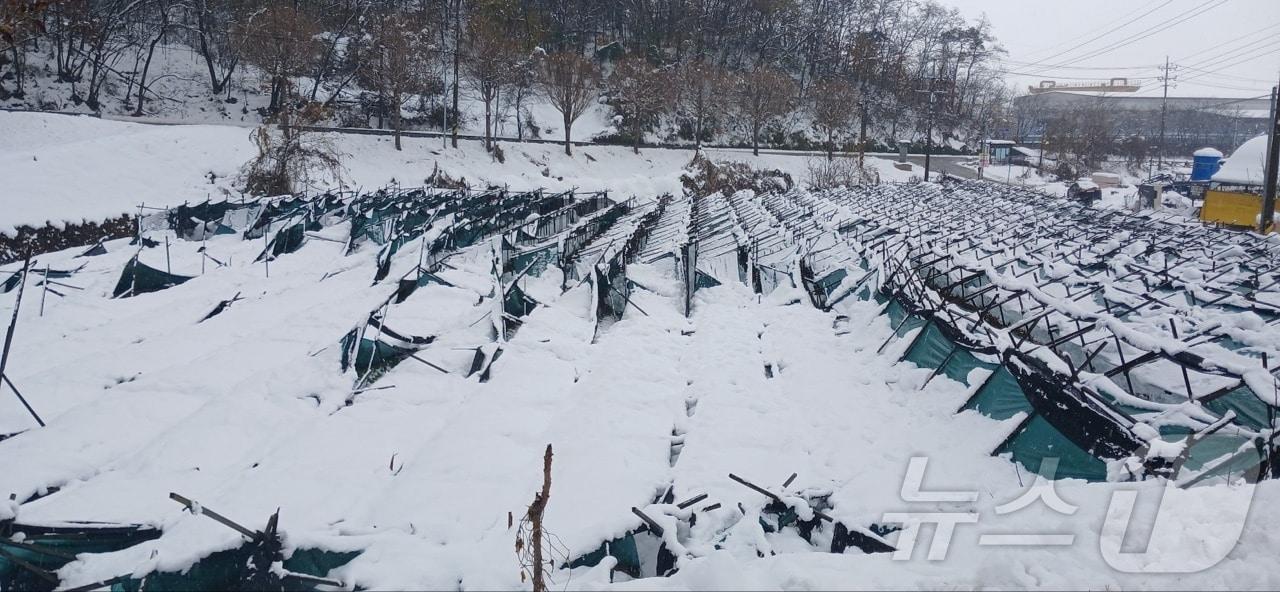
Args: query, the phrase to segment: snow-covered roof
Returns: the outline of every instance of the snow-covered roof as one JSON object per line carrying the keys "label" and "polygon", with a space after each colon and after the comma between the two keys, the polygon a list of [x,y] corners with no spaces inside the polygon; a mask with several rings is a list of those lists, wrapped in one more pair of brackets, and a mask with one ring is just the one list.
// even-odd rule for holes
{"label": "snow-covered roof", "polygon": [[1026,156],[1031,157],[1038,157],[1040,154],[1040,150],[1020,146],[1016,146],[1012,148],[1012,152],[1013,151]]}
{"label": "snow-covered roof", "polygon": [[1270,109],[1219,109],[1213,111],[1221,115],[1246,119],[1267,119],[1270,115]]}
{"label": "snow-covered roof", "polygon": [[1249,185],[1260,185],[1264,184],[1265,156],[1267,145],[1267,135],[1261,135],[1247,141],[1234,151],[1211,180],[1215,182],[1223,183]]}
{"label": "snow-covered roof", "polygon": [[1198,150],[1193,153],[1193,156],[1198,157],[1212,157],[1221,158],[1224,156],[1222,152],[1214,148],[1207,147]]}

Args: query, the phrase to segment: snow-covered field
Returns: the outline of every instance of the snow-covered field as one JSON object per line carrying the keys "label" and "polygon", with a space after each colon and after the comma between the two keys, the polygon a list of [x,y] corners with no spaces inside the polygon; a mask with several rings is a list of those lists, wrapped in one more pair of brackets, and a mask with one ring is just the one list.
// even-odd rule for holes
{"label": "snow-covered field", "polygon": [[[50,114],[0,112],[0,233],[25,224],[95,221],[137,211],[137,206],[165,207],[238,197],[236,178],[243,164],[256,154],[248,128],[226,125],[153,125]],[[506,162],[496,162],[484,150],[480,141],[460,141],[457,149],[448,147],[438,138],[404,138],[404,149],[396,152],[390,137],[329,134],[345,165],[344,187],[369,190],[391,184],[418,186],[437,168],[476,186],[507,186],[515,189],[606,190],[623,195],[651,196],[681,192],[680,177],[693,154],[692,150],[644,149],[636,156],[629,148],[616,146],[577,146],[572,157],[566,156],[561,145],[549,144],[502,144]],[[707,150],[711,158],[788,172],[798,184],[807,178],[806,156],[774,155],[755,156],[740,150]],[[868,158],[868,163],[887,181],[908,179],[912,173],[896,170],[888,159]]]}
{"label": "snow-covered field", "polygon": [[[255,264],[264,244],[227,234],[189,242],[163,230],[148,234],[163,245],[141,250],[142,263],[195,279],[165,290],[129,298],[110,299],[124,266],[139,250],[124,239],[107,242],[104,255],[80,258],[81,248],[38,256],[37,266],[76,270],[62,296],[44,294],[35,277],[27,283],[7,373],[48,425],[41,429],[9,393],[0,396],[0,433],[23,432],[0,442],[0,491],[24,500],[60,489],[15,509],[24,524],[88,520],[155,525],[164,536],[114,553],[83,556],[58,572],[66,588],[126,574],[181,570],[213,552],[241,545],[240,535],[167,499],[173,491],[256,529],[278,508],[287,549],[362,550],[353,561],[329,574],[353,589],[523,589],[508,513],[521,516],[541,484],[544,445],[555,449],[546,525],[570,560],[641,525],[633,506],[667,526],[669,546],[683,549],[674,577],[611,582],[607,566],[552,570],[556,589],[1143,588],[1276,588],[1280,577],[1272,557],[1280,539],[1280,487],[1269,481],[1252,490],[1223,485],[1168,491],[1159,480],[1129,483],[1054,482],[1057,495],[1079,510],[1067,512],[1041,501],[1013,512],[1005,505],[1031,490],[1035,476],[992,451],[1020,422],[960,411],[970,387],[898,359],[906,339],[878,351],[894,330],[875,301],[850,300],[835,312],[816,309],[803,291],[783,286],[762,297],[737,281],[698,290],[687,319],[671,259],[628,266],[632,302],[620,321],[595,327],[591,286],[562,277],[554,266],[520,286],[540,303],[509,342],[486,383],[406,359],[354,397],[351,374],[340,371],[339,339],[381,305],[419,256],[417,246],[403,248],[388,279],[375,283],[376,246],[343,253],[349,221],[320,230],[296,252]],[[146,204],[195,203],[219,189],[248,155],[247,130],[227,127],[157,127],[54,116],[0,114],[1,225],[100,217]],[[690,206],[678,183],[690,152],[591,147],[566,157],[557,145],[505,145],[506,164],[492,162],[476,142],[445,150],[438,141],[412,139],[397,153],[386,138],[340,137],[353,186],[416,185],[436,167],[475,183],[533,188],[599,190],[645,202],[672,192],[676,208]],[[791,529],[766,534],[758,520],[768,499],[728,478],[729,472],[788,496],[827,490],[833,519],[862,528],[895,520],[885,514],[978,514],[981,524],[958,523],[948,552],[930,558],[943,529],[924,528],[912,554],[829,553],[819,535],[811,545]],[[491,240],[452,255],[438,274],[452,286],[429,284],[395,307],[388,321],[402,331],[441,338],[418,355],[451,370],[458,348],[476,346],[476,326],[492,309]],[[1113,495],[1128,490],[1147,499],[1163,495],[1174,520],[1161,526],[1147,556],[1138,542],[1126,573],[1103,557],[1124,540],[1144,540],[1156,517],[1139,512],[1129,537],[1113,530]],[[1177,574],[1237,534],[1221,522],[1224,508],[1242,505],[1241,490],[1255,493],[1251,514],[1229,556],[1207,570]],[[981,534],[1071,534],[1070,546],[980,545]],[[733,156],[803,177],[803,158]],[[685,510],[656,501],[670,488],[676,501],[707,494],[691,527]],[[928,458],[921,498],[903,484],[914,457]],[[0,295],[0,319],[13,314],[17,291]],[[216,304],[241,298],[216,317],[200,321]],[[901,550],[909,545],[900,532],[884,536]],[[872,159],[888,180],[895,169]]]}

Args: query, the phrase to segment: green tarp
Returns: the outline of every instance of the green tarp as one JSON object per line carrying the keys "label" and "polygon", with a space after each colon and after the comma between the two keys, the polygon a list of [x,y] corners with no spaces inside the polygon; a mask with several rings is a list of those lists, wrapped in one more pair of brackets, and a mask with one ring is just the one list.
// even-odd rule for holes
{"label": "green tarp", "polygon": [[373,373],[377,375],[390,369],[416,351],[434,341],[434,337],[404,336],[371,319],[365,328],[362,337],[360,328],[351,330],[340,341],[342,350],[341,363],[342,372],[353,368],[357,375],[363,378],[366,374]]}
{"label": "green tarp", "polygon": [[12,591],[27,590],[37,591],[52,590],[58,585],[56,577],[51,581],[24,566],[20,562],[45,572],[53,572],[70,562],[74,556],[83,553],[103,553],[117,551],[159,537],[160,531],[152,528],[137,526],[76,525],[52,527],[30,526],[0,523],[0,590]]}
{"label": "green tarp", "polygon": [[993,419],[1004,420],[1023,414],[1027,416],[1015,430],[992,454],[998,455],[1009,453],[1014,461],[1039,474],[1044,458],[1058,457],[1058,466],[1054,478],[1076,478],[1094,481],[1106,480],[1106,463],[1094,457],[1061,433],[1044,418],[1037,415],[1014,376],[1005,365],[1001,365],[985,380],[964,405],[963,409],[975,410]]}
{"label": "green tarp", "polygon": [[548,267],[556,263],[559,259],[560,252],[558,242],[550,245],[536,249],[521,252],[517,251],[511,260],[514,273],[522,273],[528,270],[528,274],[536,277],[542,275]]}
{"label": "green tarp", "polygon": [[525,316],[534,309],[538,305],[537,301],[530,297],[517,285],[513,285],[506,291],[503,304],[504,312],[509,315],[519,318]]}
{"label": "green tarp", "polygon": [[121,277],[113,291],[113,297],[129,297],[162,290],[181,284],[193,278],[186,276],[175,275],[141,264],[136,256],[127,263]]}
{"label": "green tarp", "polygon": [[445,286],[450,286],[454,285],[432,273],[426,272],[422,272],[415,278],[406,278],[399,281],[397,289],[395,303],[402,303],[419,288],[433,283]]}
{"label": "green tarp", "polygon": [[[129,579],[112,587],[113,592],[175,591],[206,591],[241,590],[246,589],[246,570],[251,561],[252,545],[246,545],[239,548],[213,553],[195,564],[186,572],[154,572],[139,579]],[[334,552],[315,549],[299,549],[283,562],[283,568],[289,572],[324,577],[332,570],[345,565],[358,556],[359,552]],[[272,582],[271,590],[294,591],[298,592],[316,590],[318,586],[292,578],[285,578],[277,582]]]}
{"label": "green tarp", "polygon": [[813,289],[822,307],[826,307],[835,290],[838,288],[848,275],[848,271],[843,268],[840,268],[822,277],[813,280]]}
{"label": "green tarp", "polygon": [[1241,386],[1229,392],[1222,396],[1203,403],[1204,407],[1220,415],[1224,414],[1228,411],[1235,411],[1237,422],[1254,430],[1270,429],[1270,421],[1268,405],[1255,395],[1253,391],[1246,385]]}
{"label": "green tarp", "polygon": [[1031,413],[1032,408],[1011,373],[1003,366],[999,366],[974,393],[965,404],[963,409],[975,410],[988,417],[999,420],[1008,419],[1020,413]]}
{"label": "green tarp", "polygon": [[603,543],[595,550],[569,562],[567,567],[572,568],[597,566],[606,556],[613,556],[617,561],[614,569],[629,575],[634,578],[642,577],[641,563],[634,533],[630,532],[622,536]]}
{"label": "green tarp", "polygon": [[994,363],[983,362],[966,349],[955,345],[939,327],[937,322],[930,320],[916,337],[902,359],[914,363],[921,368],[942,369],[939,373],[964,384],[969,385],[968,373],[977,368],[992,370],[998,366]]}
{"label": "green tarp", "polygon": [[[1014,460],[1034,472],[1057,479],[1074,478],[1092,481],[1104,481],[1106,477],[1106,463],[1094,457],[1062,435],[1041,416],[1034,415],[1026,419],[1009,438],[996,449],[995,454],[1010,453]],[[1045,458],[1057,458],[1057,468],[1052,475],[1043,473]]]}

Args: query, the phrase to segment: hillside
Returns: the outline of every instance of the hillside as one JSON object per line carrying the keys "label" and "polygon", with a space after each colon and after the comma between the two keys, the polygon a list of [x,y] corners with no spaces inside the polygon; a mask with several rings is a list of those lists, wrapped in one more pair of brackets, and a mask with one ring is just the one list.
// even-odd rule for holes
{"label": "hillside", "polygon": [[[1236,486],[1257,433],[1254,395],[1227,398],[1229,427],[1198,452],[1177,482],[1160,466],[1184,447],[1186,430],[1205,429],[1223,408],[1177,400],[1168,360],[1132,373],[1149,390],[1130,395],[1100,373],[1083,376],[1081,384],[1036,395],[1100,397],[1093,412],[1028,408],[1034,388],[1008,390],[1010,359],[1032,354],[996,324],[986,338],[913,300],[947,296],[969,272],[939,274],[899,263],[875,239],[905,245],[935,238],[885,228],[964,227],[972,247],[1017,264],[1000,243],[1048,220],[1095,220],[1110,238],[1128,216],[1103,215],[1060,200],[987,184],[865,186],[849,190],[684,194],[677,179],[687,153],[590,148],[569,159],[554,147],[510,147],[500,166],[473,144],[454,151],[416,146],[398,155],[376,138],[342,138],[354,177],[369,181],[423,174],[429,161],[457,175],[511,184],[512,191],[385,190],[179,208],[145,220],[143,246],[126,238],[40,256],[0,294],[0,317],[9,318],[22,292],[16,340],[5,372],[31,406],[0,396],[0,474],[16,502],[0,508],[18,533],[90,528],[117,537],[74,559],[47,562],[63,587],[102,584],[211,588],[325,581],[349,589],[522,588],[519,521],[543,481],[543,447],[554,450],[546,519],[550,580],[566,588],[846,587],[1270,587],[1275,571],[1260,568],[1277,542],[1273,515],[1258,510],[1246,524],[1250,501],[1265,509],[1280,495],[1275,482]],[[127,208],[130,199],[198,190],[199,166],[142,189],[101,173],[113,167],[145,166],[129,148],[156,150],[153,136],[181,139],[174,164],[241,130],[215,127],[146,127],[41,115],[26,138],[41,157],[80,160],[48,179],[68,197],[53,207],[85,206],[96,192]],[[1270,350],[1272,294],[1225,317],[1214,302],[1179,308],[1184,330],[1215,339],[1195,346],[1204,357],[1255,385],[1269,375],[1248,355]],[[987,267],[993,287],[1046,301],[1060,332],[1102,304],[1068,305],[1060,294],[1092,267],[1062,262],[1022,272],[1048,283],[1037,293],[1012,274]],[[1137,351],[1176,351],[1161,313],[1117,316],[1105,327],[1127,345],[1092,359],[1105,367]],[[1170,263],[1163,251],[1112,251],[1116,241],[1047,236],[1039,249],[1064,255],[1088,250],[1136,273]],[[1152,556],[1117,554],[1114,496],[1135,492],[1142,504],[1134,528],[1153,531]],[[1095,448],[1070,429],[1083,413],[1116,431],[1093,438],[1148,438],[1149,451]],[[1133,242],[1199,238],[1184,221],[1130,229]],[[1069,536],[1072,546],[982,542],[992,533]],[[948,548],[941,533],[915,529],[940,514],[959,521]],[[1060,501],[1021,507],[1014,500],[1051,486]],[[1190,384],[1203,393],[1224,383],[1198,365]],[[1124,303],[1137,280],[1107,282],[1107,297]],[[1012,215],[994,226],[969,206],[980,202]],[[1184,276],[1210,264],[1190,254],[1173,268]],[[249,539],[210,518],[216,514],[261,533]],[[1061,361],[1036,371],[1073,385]],[[87,136],[108,133],[118,162]],[[1065,454],[1060,475],[1042,455]],[[1005,393],[988,409],[987,389]]]}
{"label": "hillside", "polygon": [[[0,232],[10,232],[14,226],[101,220],[125,213],[136,214],[138,206],[164,207],[240,198],[238,178],[242,165],[256,154],[248,128],[228,125],[153,125],[50,114],[0,112],[0,177],[7,180],[0,188],[0,199],[7,205],[0,214]],[[521,190],[607,190],[619,195],[646,198],[683,191],[680,179],[694,152],[686,150],[645,149],[638,155],[620,146],[583,146],[568,158],[559,145],[502,143],[506,162],[498,162],[484,151],[481,141],[462,140],[457,149],[446,147],[439,138],[405,138],[404,151],[395,151],[389,137],[337,134],[325,134],[342,158],[345,174],[339,183],[329,180],[309,191],[332,189],[372,189],[394,184],[417,187],[436,170],[476,186],[505,186]],[[788,172],[797,183],[807,179],[807,156],[753,155],[739,151],[708,150],[711,159]],[[885,159],[869,158],[870,167],[885,180],[904,180],[921,173],[898,171]]]}

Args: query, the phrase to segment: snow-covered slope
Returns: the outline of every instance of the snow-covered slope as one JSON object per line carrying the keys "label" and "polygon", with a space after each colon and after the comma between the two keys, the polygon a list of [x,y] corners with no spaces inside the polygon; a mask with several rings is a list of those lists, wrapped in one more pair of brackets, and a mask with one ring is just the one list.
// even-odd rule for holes
{"label": "snow-covered slope", "polygon": [[[137,211],[137,206],[167,207],[240,196],[235,179],[242,165],[256,153],[248,128],[226,125],[152,125],[51,114],[0,112],[0,214],[0,233],[16,226],[99,220]],[[461,141],[455,150],[437,138],[404,138],[404,151],[395,151],[390,137],[329,134],[345,165],[344,187],[371,189],[394,183],[418,187],[436,168],[477,186],[494,185],[516,189],[607,190],[620,195],[650,196],[681,191],[679,178],[694,153],[685,150],[645,149],[637,156],[629,148],[614,146],[581,146],[569,157],[555,144],[502,144],[505,160],[497,163],[478,141]],[[800,183],[807,177],[806,156],[754,156],[738,150],[708,151],[713,158],[784,170]],[[867,159],[886,181],[908,178],[911,173],[895,169],[885,160]]]}
{"label": "snow-covered slope", "polygon": [[[173,491],[256,530],[278,509],[287,554],[303,548],[361,552],[331,574],[349,589],[527,589],[516,550],[517,522],[542,484],[543,447],[555,450],[545,526],[555,541],[551,574],[557,589],[964,588],[1275,588],[1280,582],[1272,557],[1280,539],[1279,484],[1168,489],[1160,480],[1126,483],[1053,482],[1053,490],[1075,510],[1037,500],[1025,509],[1014,501],[1047,487],[1019,465],[990,452],[1021,424],[1021,415],[1000,421],[962,408],[972,388],[899,359],[905,346],[876,301],[849,299],[833,312],[813,307],[804,291],[784,284],[765,296],[734,280],[697,290],[687,318],[677,268],[668,257],[629,264],[630,300],[619,320],[595,324],[601,287],[551,268],[518,282],[537,302],[484,379],[463,371],[477,346],[489,346],[496,291],[494,238],[449,254],[435,272],[445,283],[428,283],[388,310],[379,322],[436,340],[369,383],[342,369],[342,339],[403,286],[395,281],[421,263],[427,240],[402,244],[386,279],[374,282],[379,256],[375,244],[344,248],[353,222],[326,217],[296,252],[257,262],[266,241],[229,233],[194,242],[167,230],[150,231],[153,248],[108,240],[104,254],[81,258],[82,248],[37,256],[36,269],[76,270],[46,286],[34,275],[27,282],[6,372],[48,426],[40,427],[11,393],[0,390],[0,434],[18,434],[0,441],[0,494],[14,493],[18,521],[34,525],[86,521],[142,524],[162,529],[162,536],[116,552],[83,555],[58,571],[64,588],[157,571],[180,571],[215,552],[243,546],[242,536],[169,500]],[[0,173],[26,174],[31,153],[69,157],[53,176],[11,178],[0,197],[9,226],[31,218],[88,217],[143,202],[201,201],[201,169],[237,167],[246,129],[208,126],[152,127],[55,116],[12,116],[17,131],[0,148]],[[606,190],[650,207],[658,193],[674,193],[655,235],[683,237],[692,212],[727,200],[694,201],[679,190],[688,152],[588,147],[566,158],[557,146],[505,146],[506,163],[494,163],[476,143],[445,150],[434,140],[411,140],[403,153],[378,138],[342,136],[350,177],[366,187],[418,184],[435,166],[471,181],[527,188]],[[855,529],[959,517],[949,549],[937,547],[946,534],[926,524],[913,550],[903,530],[882,535],[904,553],[830,552],[830,528],[806,542],[794,528],[765,532],[766,497],[729,478],[730,473],[779,493],[803,520],[813,495],[829,494],[828,516]],[[641,526],[635,508],[666,526],[668,547],[682,550],[677,574],[632,582],[607,566],[568,568],[563,564]],[[1128,491],[1165,512],[1147,556],[1138,551],[1117,568],[1114,549],[1126,535],[1114,529]],[[110,298],[128,262],[136,256],[144,265],[193,278],[172,288],[127,298]],[[1073,537],[1071,545],[984,543],[990,533]],[[803,157],[723,155],[804,176]],[[750,234],[796,242],[799,230],[765,214]],[[734,232],[760,207],[747,192],[733,201]],[[1253,509],[1237,541],[1224,509],[1245,507],[1251,493]],[[617,253],[624,234],[597,237],[583,253]],[[1177,573],[1224,545],[1232,551],[1209,569]],[[1129,536],[1146,537],[1157,517],[1138,512]],[[9,319],[17,302],[16,289],[0,295],[0,318]],[[676,502],[707,494],[691,511],[661,501],[668,490]],[[916,493],[907,474],[928,458]],[[736,259],[735,249],[717,253],[708,239],[704,256]],[[26,194],[62,199],[21,201]],[[16,265],[0,266],[1,282]]]}
{"label": "snow-covered slope", "polygon": [[[288,549],[360,550],[362,555],[329,575],[368,589],[522,588],[508,512],[521,515],[540,485],[543,446],[554,446],[553,481],[545,524],[568,560],[638,526],[634,506],[661,517],[676,537],[672,506],[650,505],[670,487],[677,502],[704,493],[721,508],[701,512],[676,576],[638,582],[645,589],[915,587],[1270,587],[1280,582],[1268,558],[1278,540],[1271,506],[1280,494],[1274,482],[1257,488],[1256,513],[1232,554],[1213,570],[1190,575],[1123,573],[1109,569],[1098,544],[1112,494],[1123,489],[1154,497],[1164,490],[1158,481],[1122,484],[1057,481],[1056,493],[1080,510],[1073,515],[1039,502],[1019,512],[998,509],[1026,492],[1034,477],[989,452],[1020,422],[957,412],[970,392],[944,376],[924,384],[932,371],[894,362],[906,339],[877,351],[893,330],[874,301],[851,301],[839,314],[812,308],[803,292],[783,286],[764,298],[735,282],[697,291],[690,319],[683,317],[671,261],[633,265],[627,272],[638,283],[623,319],[594,331],[589,285],[563,279],[555,268],[523,284],[544,303],[527,317],[484,383],[407,359],[360,393],[340,369],[338,339],[395,290],[394,280],[370,283],[376,260],[371,247],[343,255],[344,222],[267,265],[253,262],[263,243],[222,235],[201,244],[168,236],[168,246],[142,250],[143,263],[195,278],[161,292],[108,300],[124,265],[137,251],[123,240],[109,242],[106,255],[78,259],[78,250],[42,256],[39,263],[59,270],[85,266],[63,282],[83,289],[43,298],[35,280],[28,284],[8,373],[49,425],[40,429],[12,397],[0,397],[0,432],[28,430],[0,443],[0,487],[23,499],[62,488],[17,509],[21,521],[35,524],[85,520],[149,524],[163,528],[163,537],[115,553],[84,556],[59,572],[68,587],[125,574],[180,570],[212,552],[240,546],[242,537],[207,518],[186,513],[166,496],[175,491],[256,529],[279,507]],[[730,472],[768,487],[830,491],[831,516],[846,524],[870,526],[895,513],[977,513],[983,523],[959,525],[946,560],[895,560],[892,554],[828,553],[789,531],[766,534],[756,522],[767,499],[728,478]],[[389,321],[403,331],[466,335],[489,311],[491,242],[453,255],[439,274],[453,286],[429,285],[394,308]],[[1225,504],[1240,504],[1238,491],[1222,486],[1164,493],[1187,533],[1157,540],[1155,563],[1165,572],[1195,557]],[[990,532],[1067,534],[1079,539],[1071,546],[983,546],[978,536]],[[975,492],[972,503],[906,496],[903,481],[913,457],[928,457],[924,492]],[[557,586],[592,590],[610,585],[608,569],[552,570]],[[424,360],[444,365],[465,337],[420,350]],[[220,300],[242,298],[216,317],[199,322]],[[15,300],[12,292],[0,299],[0,317],[8,318]],[[229,265],[201,264],[200,247]],[[397,270],[419,256],[407,248]]]}

